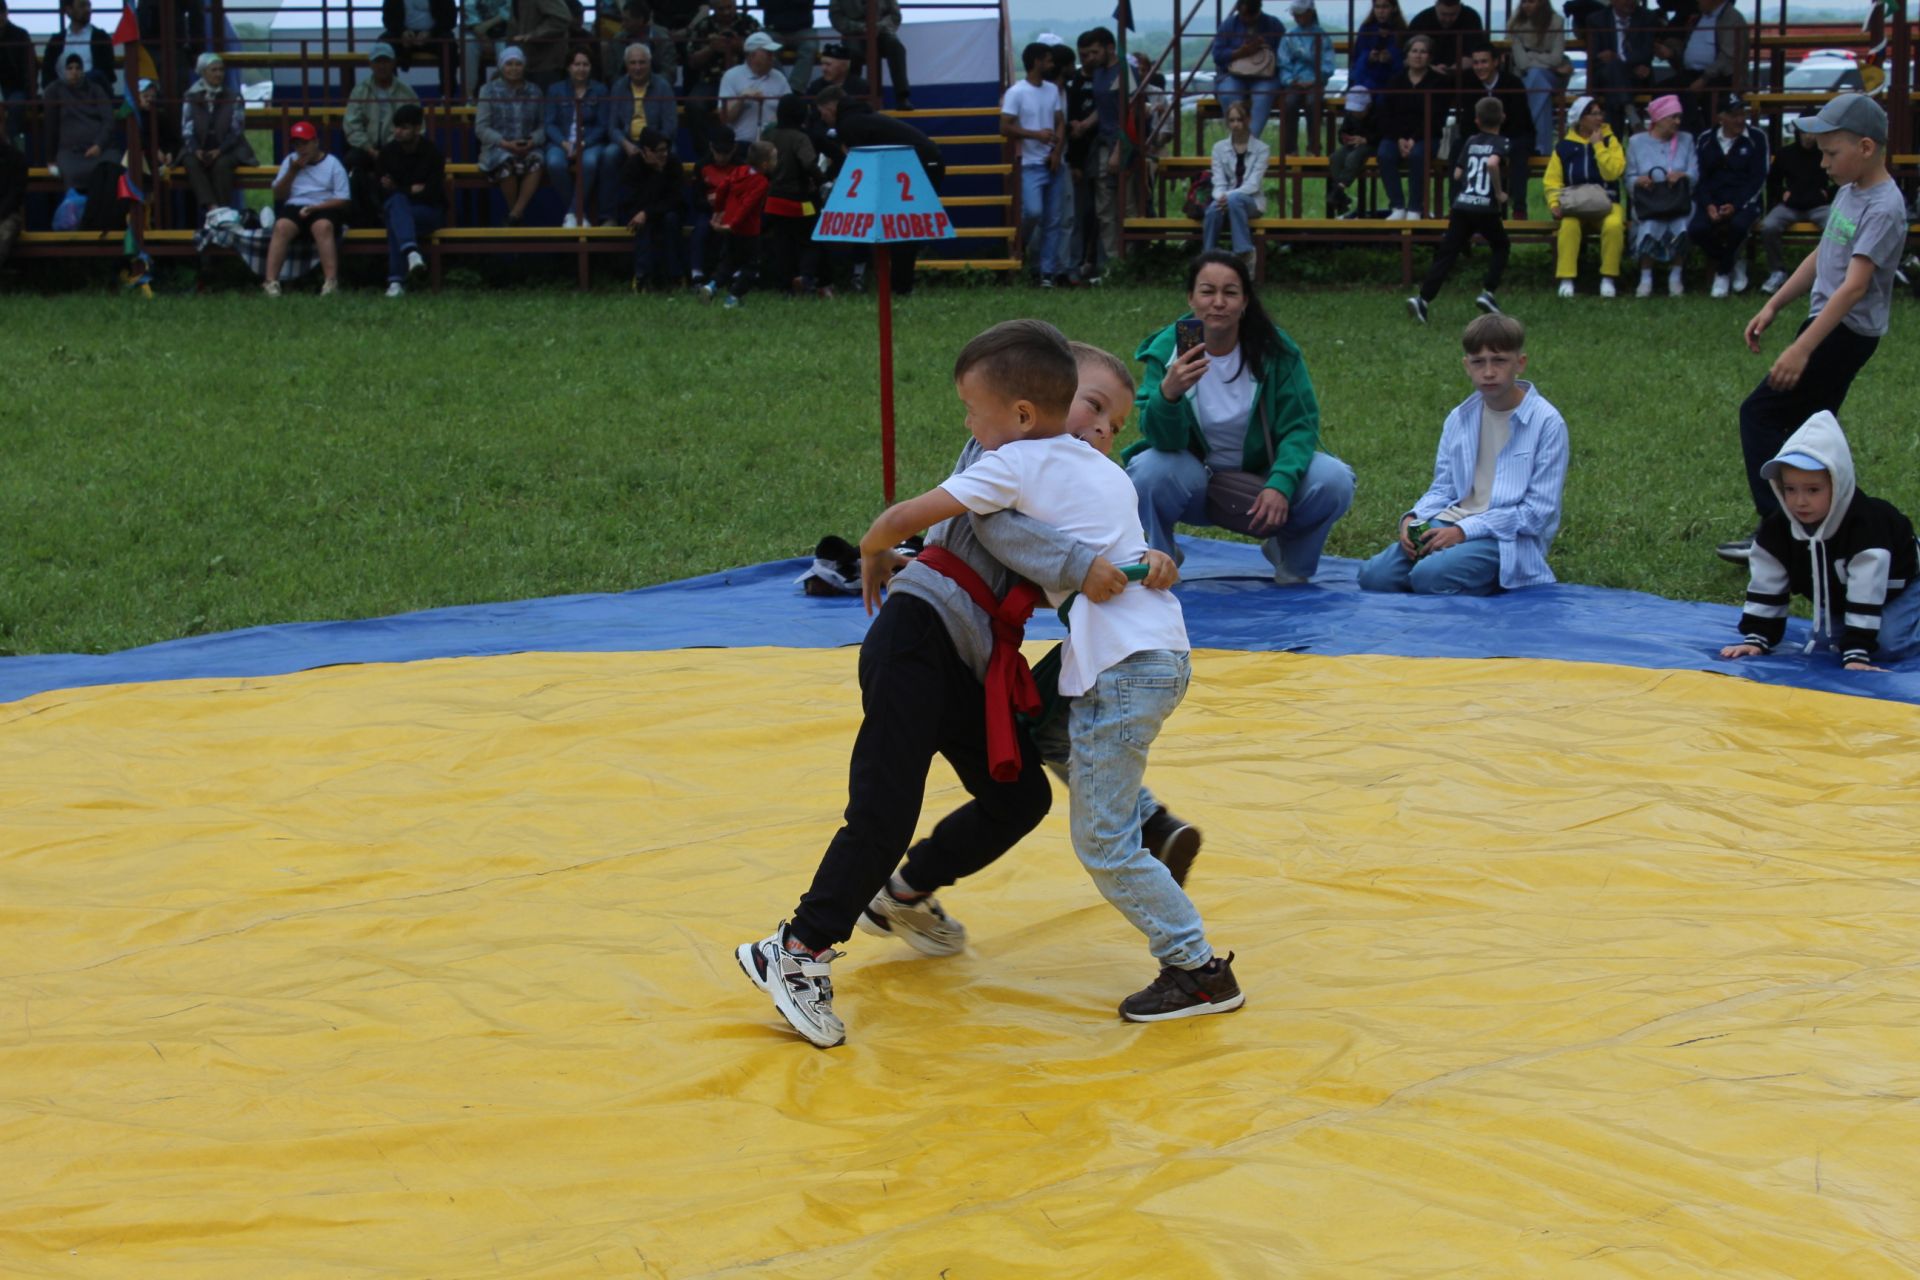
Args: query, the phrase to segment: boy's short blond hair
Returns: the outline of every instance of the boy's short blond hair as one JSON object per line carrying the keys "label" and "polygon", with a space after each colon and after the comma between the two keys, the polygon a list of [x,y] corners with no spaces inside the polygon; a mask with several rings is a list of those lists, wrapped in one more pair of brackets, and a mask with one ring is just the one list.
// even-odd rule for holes
{"label": "boy's short blond hair", "polygon": [[1469,355],[1491,352],[1521,354],[1525,352],[1525,329],[1520,321],[1506,314],[1486,314],[1478,317],[1467,325],[1462,337],[1463,350]]}
{"label": "boy's short blond hair", "polygon": [[1136,381],[1125,363],[1105,349],[1080,341],[1070,341],[1069,347],[1073,354],[1077,367],[1094,367],[1106,371],[1124,388],[1129,399],[1136,391]]}

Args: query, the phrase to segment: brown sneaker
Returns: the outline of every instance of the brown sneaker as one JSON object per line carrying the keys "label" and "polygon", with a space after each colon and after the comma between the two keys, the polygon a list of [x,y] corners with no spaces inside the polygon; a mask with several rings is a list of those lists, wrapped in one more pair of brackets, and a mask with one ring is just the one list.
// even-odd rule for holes
{"label": "brown sneaker", "polygon": [[1228,1012],[1243,1006],[1244,998],[1231,969],[1233,957],[1231,953],[1210,970],[1206,967],[1192,970],[1164,967],[1151,985],[1127,998],[1119,1007],[1120,1015],[1127,1021],[1149,1022]]}
{"label": "brown sneaker", "polygon": [[1176,885],[1183,887],[1202,844],[1202,835],[1198,828],[1173,815],[1165,807],[1156,809],[1142,824],[1142,841],[1152,856],[1166,865]]}

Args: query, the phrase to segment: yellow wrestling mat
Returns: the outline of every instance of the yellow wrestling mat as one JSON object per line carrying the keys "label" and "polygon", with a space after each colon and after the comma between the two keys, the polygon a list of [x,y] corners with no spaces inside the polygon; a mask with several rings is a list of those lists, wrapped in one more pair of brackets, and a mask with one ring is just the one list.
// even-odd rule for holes
{"label": "yellow wrestling mat", "polygon": [[[850,1043],[822,1053],[789,1033],[731,956],[790,910],[836,824],[857,708],[852,651],[756,650],[510,656],[58,692],[0,706],[0,1275],[47,1277],[672,1277],[1883,1276],[1920,1270],[1920,1000],[1913,707],[1687,674],[1557,663],[1198,653],[1194,690],[1157,745],[1150,783],[1208,834],[1191,886],[1219,946],[1234,950],[1249,1004],[1239,1014],[1145,1027],[1121,1024],[1113,1006],[1154,972],[1142,942],[1089,885],[1067,845],[1064,794],[1038,834],[945,900],[973,933],[970,954],[939,962],[860,934],[834,974]],[[924,824],[957,801],[939,769]]]}

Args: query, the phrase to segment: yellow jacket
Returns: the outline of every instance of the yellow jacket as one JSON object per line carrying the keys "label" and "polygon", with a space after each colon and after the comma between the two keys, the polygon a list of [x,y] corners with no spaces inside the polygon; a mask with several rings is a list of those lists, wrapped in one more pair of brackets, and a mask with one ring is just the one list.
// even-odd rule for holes
{"label": "yellow jacket", "polygon": [[1625,172],[1626,160],[1624,148],[1608,125],[1603,125],[1600,132],[1590,143],[1573,128],[1555,145],[1543,181],[1543,188],[1550,208],[1557,212],[1559,208],[1559,194],[1565,187],[1589,184],[1601,184],[1617,203],[1619,196],[1617,182]]}

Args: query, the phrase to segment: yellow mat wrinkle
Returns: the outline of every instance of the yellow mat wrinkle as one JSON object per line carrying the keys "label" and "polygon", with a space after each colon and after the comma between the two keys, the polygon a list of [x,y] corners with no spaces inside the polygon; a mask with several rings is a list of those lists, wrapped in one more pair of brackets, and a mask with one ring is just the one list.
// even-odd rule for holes
{"label": "yellow mat wrinkle", "polygon": [[[1896,1276],[1920,1271],[1920,978],[1912,789],[1920,761],[1913,708],[1687,674],[1556,663],[1198,653],[1194,689],[1155,747],[1150,783],[1208,836],[1191,885],[1217,945],[1234,951],[1250,1003],[1232,1016],[1144,1028],[1120,1024],[1112,1007],[1153,974],[1143,944],[1091,888],[1066,843],[1065,800],[1021,848],[945,898],[973,935],[967,954],[936,962],[859,934],[833,972],[850,1044],[816,1052],[785,1031],[730,954],[788,912],[838,821],[859,700],[851,651],[738,650],[498,657],[51,693],[0,709],[0,1145],[13,1176],[0,1180],[0,1274],[55,1277],[1088,1276]],[[953,776],[937,766],[923,826],[958,801]]]}

